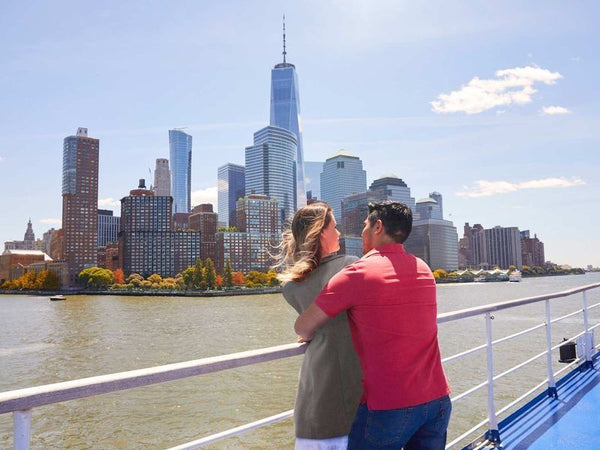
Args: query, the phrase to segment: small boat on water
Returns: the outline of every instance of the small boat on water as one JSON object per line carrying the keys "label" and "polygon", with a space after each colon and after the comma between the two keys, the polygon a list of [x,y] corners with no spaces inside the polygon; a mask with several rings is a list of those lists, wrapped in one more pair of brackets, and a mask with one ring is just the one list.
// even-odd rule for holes
{"label": "small boat on water", "polygon": [[59,301],[66,300],[66,297],[63,295],[53,295],[55,296],[51,296],[50,299],[52,301]]}
{"label": "small boat on water", "polygon": [[518,270],[514,270],[509,276],[509,281],[512,282],[521,282],[522,280],[522,275],[520,271]]}

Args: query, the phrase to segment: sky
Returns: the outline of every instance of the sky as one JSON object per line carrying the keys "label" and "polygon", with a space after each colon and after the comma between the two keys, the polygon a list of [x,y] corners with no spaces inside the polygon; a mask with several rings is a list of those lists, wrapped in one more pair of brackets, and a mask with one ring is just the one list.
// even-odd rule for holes
{"label": "sky", "polygon": [[600,89],[600,30],[597,26],[600,5],[593,1],[505,1],[501,2],[349,0],[259,1],[103,1],[0,1],[0,192],[4,207],[0,217],[0,242],[22,239],[30,216],[37,238],[50,227],[60,228],[63,139],[85,126],[100,143],[99,207],[120,212],[120,200],[145,177],[150,185],[156,158],[168,158],[168,130],[180,126],[193,136],[192,203],[216,202],[217,167],[229,162],[244,164],[244,148],[252,144],[253,133],[269,123],[270,69],[282,59],[281,15],[286,14],[287,60],[296,65],[299,81],[305,161],[323,161],[342,148],[362,158],[368,183],[390,172],[406,181],[417,201],[435,190],[443,194],[445,218],[453,221],[461,238],[464,222],[518,227],[536,234],[544,242],[547,261],[581,267],[600,266],[600,176]]}

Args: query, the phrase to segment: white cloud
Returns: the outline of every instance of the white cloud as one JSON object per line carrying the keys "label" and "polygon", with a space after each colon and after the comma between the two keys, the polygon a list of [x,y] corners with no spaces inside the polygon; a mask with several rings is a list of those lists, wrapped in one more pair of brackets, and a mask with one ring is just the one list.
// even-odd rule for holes
{"label": "white cloud", "polygon": [[215,211],[217,207],[217,187],[211,187],[203,189],[192,191],[191,196],[191,200],[192,206],[196,206],[203,203],[209,203],[213,204]]}
{"label": "white cloud", "polygon": [[449,113],[464,112],[468,114],[476,114],[500,106],[507,106],[513,104],[523,105],[531,102],[533,94],[537,92],[534,88],[535,83],[553,84],[563,76],[559,73],[532,66],[527,66],[495,71],[496,78],[490,79],[482,79],[475,77],[459,89],[448,94],[440,94],[437,100],[430,102],[433,111],[439,113]]}
{"label": "white cloud", "polygon": [[540,112],[544,115],[555,115],[570,114],[571,112],[570,110],[564,107],[558,106],[550,106],[546,107],[543,107]]}
{"label": "white cloud", "polygon": [[119,207],[120,205],[120,201],[109,197],[110,198],[99,199],[98,202],[98,206],[101,207]]}
{"label": "white cloud", "polygon": [[6,159],[4,157],[0,156],[0,163],[4,161]]}
{"label": "white cloud", "polygon": [[40,222],[44,224],[58,225],[60,226],[62,222],[62,220],[61,219],[53,218],[44,218],[46,219],[41,219],[41,221]]}
{"label": "white cloud", "polygon": [[550,178],[514,183],[506,181],[495,181],[477,180],[474,187],[463,187],[464,191],[456,193],[459,196],[464,196],[474,198],[514,192],[520,190],[531,189],[563,188],[587,184],[576,176],[570,180],[565,178]]}

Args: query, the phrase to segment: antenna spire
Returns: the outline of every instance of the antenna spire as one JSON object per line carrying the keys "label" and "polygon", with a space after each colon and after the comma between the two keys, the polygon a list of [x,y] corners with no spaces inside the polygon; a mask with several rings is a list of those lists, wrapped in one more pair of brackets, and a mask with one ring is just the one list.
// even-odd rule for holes
{"label": "antenna spire", "polygon": [[285,13],[283,16],[283,63],[286,63],[286,53],[287,55],[286,48],[286,43],[285,24]]}

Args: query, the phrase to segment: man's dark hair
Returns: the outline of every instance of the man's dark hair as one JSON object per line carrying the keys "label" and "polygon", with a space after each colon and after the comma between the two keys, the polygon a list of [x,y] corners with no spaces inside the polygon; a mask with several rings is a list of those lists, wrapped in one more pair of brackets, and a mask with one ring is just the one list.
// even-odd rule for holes
{"label": "man's dark hair", "polygon": [[380,219],[385,231],[396,243],[404,243],[410,234],[412,229],[412,212],[409,206],[399,202],[386,201],[382,202],[372,202],[368,204],[368,214],[367,219],[372,227]]}

